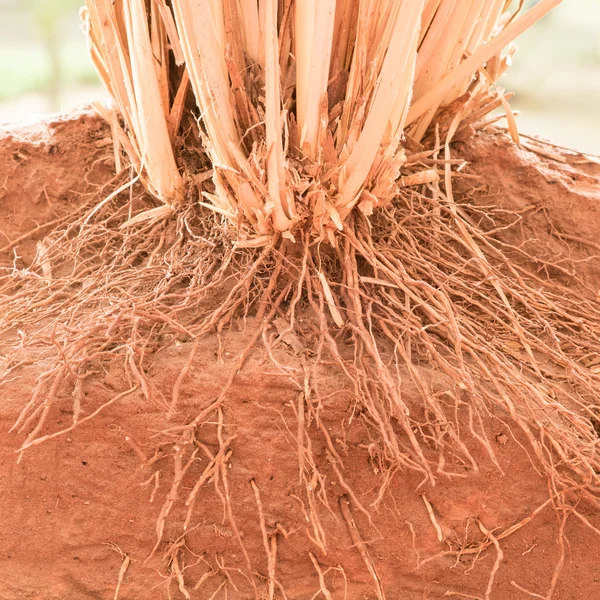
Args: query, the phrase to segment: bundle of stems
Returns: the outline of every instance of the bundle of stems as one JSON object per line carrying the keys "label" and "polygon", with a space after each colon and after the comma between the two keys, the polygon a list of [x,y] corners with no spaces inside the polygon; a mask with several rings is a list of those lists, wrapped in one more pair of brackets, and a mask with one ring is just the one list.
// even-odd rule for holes
{"label": "bundle of stems", "polygon": [[[511,0],[177,0],[87,0],[85,16],[93,61],[119,109],[122,122],[111,119],[119,140],[150,192],[171,206],[180,203],[183,194],[182,165],[174,155],[175,139],[186,114],[200,119],[199,139],[212,164],[212,186],[201,186],[202,201],[231,221],[239,235],[238,243],[256,247],[269,244],[277,232],[292,239],[296,228],[310,221],[314,235],[334,238],[355,208],[368,214],[375,208],[387,205],[397,194],[400,171],[406,160],[406,148],[418,148],[440,111],[456,102],[462,119],[477,111],[480,117],[493,108],[488,95],[500,93],[492,86],[507,66],[500,53],[519,35],[562,0],[543,0],[521,15],[523,2],[510,12]],[[195,102],[185,102],[190,81]]]}
{"label": "bundle of stems", "polygon": [[[119,2],[100,0],[89,3],[82,14],[88,38],[91,57],[102,81],[116,102],[126,126],[125,132],[108,109],[97,103],[95,108],[112,123],[114,137],[124,148],[131,162],[152,194],[167,204],[180,203],[183,192],[183,180],[176,163],[172,144],[177,128],[177,106],[181,106],[186,83],[184,78],[181,95],[172,102],[169,89],[170,57],[173,51],[168,45],[164,19],[159,15],[168,13],[153,1],[149,6],[142,0]],[[121,164],[117,153],[117,167]]]}

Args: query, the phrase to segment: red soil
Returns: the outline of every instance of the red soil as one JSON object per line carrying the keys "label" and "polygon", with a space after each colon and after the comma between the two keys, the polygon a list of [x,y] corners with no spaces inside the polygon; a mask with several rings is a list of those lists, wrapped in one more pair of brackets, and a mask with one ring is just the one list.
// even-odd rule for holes
{"label": "red soil", "polygon": [[[533,514],[548,498],[547,481],[537,473],[518,436],[507,429],[500,414],[490,415],[487,431],[495,442],[502,472],[498,472],[467,433],[464,440],[482,467],[478,473],[465,468],[463,479],[440,480],[434,488],[412,473],[394,473],[387,495],[373,507],[382,478],[377,458],[378,442],[353,414],[352,388],[334,366],[322,365],[318,374],[321,430],[314,419],[308,426],[313,458],[326,482],[328,506],[316,497],[314,509],[326,534],[326,554],[315,543],[309,512],[309,490],[299,479],[296,404],[304,373],[290,347],[279,345],[274,357],[291,368],[288,375],[279,373],[259,344],[225,396],[223,438],[233,437],[225,469],[232,512],[228,517],[222,499],[225,489],[222,475],[200,487],[183,547],[177,548],[187,510],[185,501],[209,461],[201,450],[184,476],[156,553],[150,556],[157,540],[156,525],[172,484],[177,455],[188,461],[192,446],[175,445],[159,432],[189,421],[219,396],[255,324],[250,320],[222,337],[223,353],[216,335],[202,340],[182,386],[178,412],[169,422],[165,408],[193,346],[187,341],[159,353],[147,367],[153,388],[150,403],[139,390],[117,401],[73,431],[28,450],[18,464],[16,452],[24,438],[8,431],[30,397],[34,381],[45,367],[30,356],[27,365],[3,383],[0,410],[0,599],[113,599],[125,554],[131,561],[123,578],[118,598],[184,598],[176,576],[181,570],[190,598],[254,598],[247,574],[252,573],[261,598],[268,598],[268,563],[252,480],[259,491],[269,545],[276,539],[275,597],[302,600],[320,596],[349,600],[378,598],[377,585],[360,551],[368,553],[387,599],[484,598],[496,561],[499,565],[489,599],[506,600],[529,598],[518,586],[545,597],[563,551],[564,564],[553,600],[570,600],[600,597],[600,538],[573,516],[566,521],[564,547],[559,544],[560,520],[549,505],[538,512],[532,521],[499,541],[476,554],[472,550],[483,538],[478,522],[496,537]],[[538,261],[561,256],[565,271],[551,273],[586,293],[599,289],[600,167],[564,165],[515,147],[502,136],[485,134],[457,147],[456,154],[470,159],[482,185],[472,201],[523,212],[522,226],[501,233],[506,244],[524,242]],[[109,180],[110,149],[102,145],[108,131],[97,118],[88,114],[0,136],[0,204],[0,229],[11,239],[74,208],[91,185]],[[118,363],[101,366],[84,381],[85,417],[129,385]],[[72,423],[72,398],[66,390],[43,431],[59,431]],[[196,438],[211,453],[218,452],[217,423],[209,423],[197,431]],[[36,244],[33,239],[16,246],[21,268],[30,260]],[[418,410],[421,398],[406,376],[402,395]],[[579,511],[600,529],[600,516],[594,507],[580,505]],[[327,455],[336,451],[344,464],[340,479]],[[429,500],[443,539],[440,543],[422,495]],[[446,383],[430,374],[434,388],[444,392]],[[13,260],[12,248],[0,258],[6,264]],[[162,556],[170,550],[177,560],[165,563]],[[323,430],[328,432],[333,448],[328,448]],[[355,492],[349,503],[346,484]],[[369,508],[372,524],[360,509]],[[317,569],[324,573],[321,589]]]}

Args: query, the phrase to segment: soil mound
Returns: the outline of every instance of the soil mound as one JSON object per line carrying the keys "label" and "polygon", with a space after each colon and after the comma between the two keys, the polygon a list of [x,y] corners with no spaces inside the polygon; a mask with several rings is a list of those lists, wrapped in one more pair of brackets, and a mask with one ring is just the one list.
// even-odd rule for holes
{"label": "soil mound", "polygon": [[[600,591],[600,518],[597,505],[583,499],[569,518],[558,517],[549,498],[549,482],[537,469],[522,434],[508,428],[503,411],[489,412],[484,428],[499,461],[494,466],[469,429],[470,414],[457,389],[441,375],[422,366],[420,375],[464,427],[462,438],[479,469],[449,453],[435,487],[413,471],[388,468],[379,441],[359,417],[353,386],[334,363],[322,362],[310,376],[318,383],[314,394],[305,395],[306,367],[297,349],[303,340],[271,329],[263,333],[272,344],[253,347],[240,371],[238,361],[258,327],[251,317],[195,343],[182,334],[178,342],[148,357],[144,367],[148,388],[142,390],[117,361],[92,365],[77,390],[86,407],[76,428],[28,449],[16,463],[23,436],[10,431],[45,366],[35,354],[8,355],[0,344],[0,368],[4,368],[0,414],[0,472],[2,496],[0,503],[0,598],[88,599],[179,598],[400,599],[479,598],[516,599],[536,597],[566,600],[593,597]],[[597,233],[600,223],[600,167],[577,155],[535,142],[538,152],[516,148],[502,133],[483,133],[457,145],[456,155],[469,161],[458,187],[478,207],[494,207],[494,221],[481,221],[505,247],[526,249],[530,267],[593,299],[600,288],[600,254]],[[95,115],[85,111],[31,128],[1,133],[0,147],[0,230],[7,239],[0,258],[4,269],[28,267],[43,236],[112,179],[109,131]],[[73,424],[73,394],[61,390],[44,426],[49,433],[68,429]],[[402,398],[416,416],[422,413],[422,399],[410,373],[402,373]],[[195,429],[187,427],[227,389],[216,418]],[[309,312],[298,321],[308,332],[319,323]]]}

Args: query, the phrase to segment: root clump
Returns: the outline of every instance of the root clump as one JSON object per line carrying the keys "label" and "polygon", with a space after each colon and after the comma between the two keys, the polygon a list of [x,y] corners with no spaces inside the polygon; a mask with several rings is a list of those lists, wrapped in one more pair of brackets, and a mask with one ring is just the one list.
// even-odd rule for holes
{"label": "root clump", "polygon": [[[262,551],[255,549],[235,511],[241,494],[238,476],[232,489],[230,470],[239,446],[233,417],[244,366],[261,347],[272,375],[293,388],[293,399],[277,409],[270,401],[258,406],[278,421],[295,448],[298,482],[290,500],[305,520],[306,559],[322,596],[329,597],[366,569],[371,579],[367,587],[384,599],[388,580],[368,546],[379,531],[374,515],[394,501],[399,481],[410,481],[419,503],[422,491],[453,485],[490,469],[507,473],[491,423],[502,423],[505,438],[519,445],[533,468],[548,482],[547,500],[529,515],[497,532],[484,519],[474,521],[477,543],[467,547],[454,545],[430,557],[462,558],[491,549],[496,554],[484,597],[488,598],[503,559],[500,543],[549,506],[561,516],[561,549],[566,519],[572,515],[597,534],[598,530],[578,507],[580,503],[597,507],[600,488],[597,426],[600,376],[593,367],[600,347],[600,308],[577,283],[570,289],[527,268],[529,254],[516,246],[509,257],[496,232],[511,225],[488,226],[494,216],[477,206],[452,192],[452,181],[461,177],[462,168],[448,155],[443,165],[444,183],[432,181],[400,189],[395,200],[369,218],[358,211],[333,241],[313,237],[310,224],[294,230],[294,239],[279,237],[260,249],[238,246],[225,219],[190,199],[176,214],[135,223],[135,214],[147,214],[150,200],[123,175],[108,200],[85,209],[45,238],[30,268],[3,270],[0,305],[7,360],[3,366],[3,383],[17,377],[32,356],[44,367],[12,429],[22,438],[19,458],[43,442],[69,434],[112,406],[136,396],[165,416],[163,426],[154,433],[155,457],[131,443],[147,469],[167,458],[173,466],[154,471],[147,483],[160,510],[151,561],[159,554],[173,587],[187,598],[207,584],[214,598],[227,589],[232,597],[285,597],[290,581],[277,570],[290,530],[287,524],[267,514],[262,481],[249,471],[244,495],[254,503]],[[194,549],[198,497],[211,485],[223,512],[215,527],[240,548],[236,564]],[[227,375],[217,394],[192,412],[183,400],[203,340],[216,335],[215,362],[227,366]],[[359,422],[374,484],[367,502],[365,489],[347,473],[345,430]],[[174,347],[190,349],[170,390],[155,386],[151,374],[162,354]],[[104,404],[89,406],[84,391],[90,381],[106,376],[114,364],[121,364],[125,375]],[[340,534],[330,519],[345,526],[358,559],[353,571],[332,559]],[[327,397],[320,376],[325,364],[339,372],[345,382]],[[54,430],[49,428],[53,413],[68,410],[72,423]],[[244,342],[231,357],[226,339],[241,329]],[[333,434],[329,412],[334,413],[342,429]],[[430,534],[450,540],[439,525]],[[555,573],[546,597],[551,598],[558,577]],[[423,517],[436,522],[431,504]],[[181,519],[179,536],[174,537],[174,520]],[[498,220],[517,218],[498,211]]]}

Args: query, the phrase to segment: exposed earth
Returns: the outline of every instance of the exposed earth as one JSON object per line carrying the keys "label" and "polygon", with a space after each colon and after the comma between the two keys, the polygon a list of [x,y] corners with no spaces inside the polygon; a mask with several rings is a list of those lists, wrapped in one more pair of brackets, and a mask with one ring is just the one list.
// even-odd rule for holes
{"label": "exposed earth", "polygon": [[[465,430],[464,441],[481,466],[478,472],[465,467],[463,477],[439,477],[435,488],[412,472],[391,471],[387,492],[377,497],[384,476],[377,452],[377,442],[356,416],[351,384],[333,364],[318,366],[319,396],[306,407],[309,438],[302,443],[304,460],[316,464],[322,485],[300,479],[298,407],[301,401],[303,366],[290,341],[277,345],[271,357],[259,342],[224,397],[223,422],[211,422],[189,434],[185,444],[169,442],[168,431],[190,421],[220,395],[257,325],[248,317],[220,336],[208,335],[197,345],[185,338],[148,359],[146,367],[150,393],[134,387],[118,362],[105,364],[84,379],[81,392],[86,402],[82,420],[111,400],[115,401],[69,432],[28,449],[17,462],[24,435],[11,430],[45,365],[16,350],[21,367],[2,379],[0,415],[0,599],[88,599],[237,598],[341,599],[436,600],[445,598],[508,600],[547,598],[556,572],[553,600],[600,598],[600,507],[582,502],[578,509],[597,532],[573,516],[563,521],[549,501],[548,481],[540,475],[519,434],[507,428],[504,414],[490,414],[486,429],[497,448],[500,472]],[[530,255],[529,267],[591,297],[600,292],[600,161],[528,140],[538,152],[514,145],[502,132],[481,133],[455,145],[452,155],[470,161],[456,188],[474,203],[506,211],[506,223],[521,221],[496,233],[510,255],[510,246],[522,246]],[[110,193],[114,169],[110,131],[94,113],[84,110],[29,127],[0,132],[0,267],[7,278],[12,268],[27,269],[36,254],[36,243],[93,194]],[[45,423],[43,434],[67,429],[73,422],[73,393],[64,389]],[[417,411],[421,397],[407,374],[402,395]],[[440,374],[425,373],[438,394],[451,393]],[[0,331],[0,369],[14,361]],[[180,390],[176,413],[169,413],[174,387]]]}

